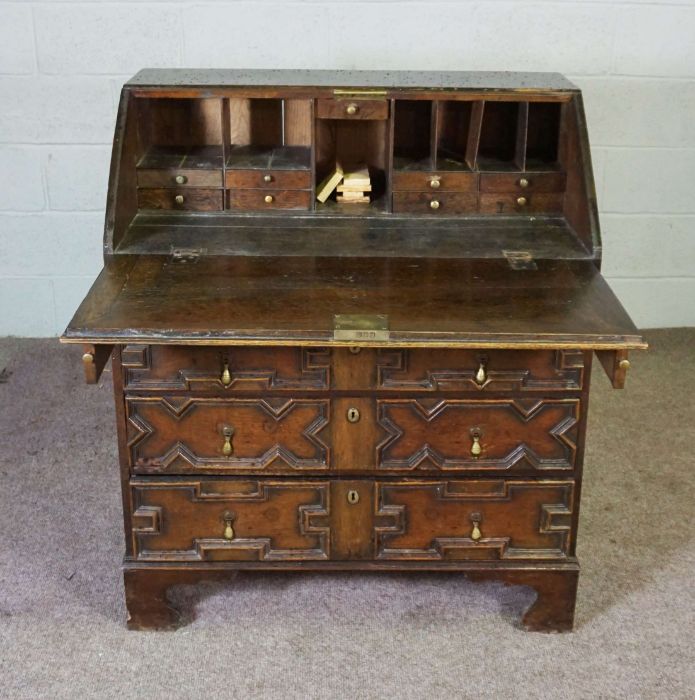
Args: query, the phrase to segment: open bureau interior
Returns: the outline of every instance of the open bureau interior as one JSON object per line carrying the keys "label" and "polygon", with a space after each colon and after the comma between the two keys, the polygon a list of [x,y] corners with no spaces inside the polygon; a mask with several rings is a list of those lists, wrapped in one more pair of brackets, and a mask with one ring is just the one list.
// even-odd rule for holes
{"label": "open bureau interior", "polygon": [[[594,191],[581,96],[576,87],[557,75],[552,87],[526,88],[529,76],[494,74],[499,87],[492,89],[467,82],[466,74],[452,74],[452,87],[404,86],[382,86],[344,87],[294,84],[273,85],[267,76],[276,72],[248,71],[224,85],[148,85],[148,71],[140,74],[123,88],[116,136],[110,197],[119,201],[107,223],[107,252],[167,253],[171,247],[201,249],[209,253],[262,254],[281,247],[283,255],[359,255],[362,249],[373,255],[410,254],[452,257],[503,257],[510,249],[536,258],[601,258]],[[341,203],[335,190],[324,202],[317,199],[318,188],[339,163],[344,169],[366,167],[371,183],[364,203]]]}

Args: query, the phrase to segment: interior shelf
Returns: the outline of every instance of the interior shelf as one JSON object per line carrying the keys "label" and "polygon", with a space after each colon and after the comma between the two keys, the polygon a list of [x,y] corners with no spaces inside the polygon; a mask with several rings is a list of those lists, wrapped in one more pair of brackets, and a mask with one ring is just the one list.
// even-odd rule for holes
{"label": "interior shelf", "polygon": [[137,167],[143,169],[221,169],[223,164],[223,151],[222,146],[195,146],[173,145],[171,146],[152,146],[145,152],[137,163]]}
{"label": "interior shelf", "polygon": [[311,169],[311,148],[306,146],[280,146],[276,147],[252,145],[238,146],[229,147],[225,165],[229,169],[307,170]]}

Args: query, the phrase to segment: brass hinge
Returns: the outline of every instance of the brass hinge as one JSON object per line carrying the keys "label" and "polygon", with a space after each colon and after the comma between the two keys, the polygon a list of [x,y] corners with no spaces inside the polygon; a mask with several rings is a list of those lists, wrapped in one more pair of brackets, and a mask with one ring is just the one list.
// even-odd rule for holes
{"label": "brass hinge", "polygon": [[206,253],[208,249],[202,248],[176,248],[172,246],[170,250],[169,258],[169,262],[177,263],[196,262],[200,256]]}
{"label": "brass hinge", "polygon": [[536,270],[537,266],[530,252],[526,251],[516,251],[504,250],[503,253],[508,262],[512,270]]}

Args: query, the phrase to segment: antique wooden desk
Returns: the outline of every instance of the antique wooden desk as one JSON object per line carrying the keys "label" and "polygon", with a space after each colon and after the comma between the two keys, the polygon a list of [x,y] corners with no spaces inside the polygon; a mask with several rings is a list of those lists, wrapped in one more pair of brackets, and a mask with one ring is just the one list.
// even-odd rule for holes
{"label": "antique wooden desk", "polygon": [[[126,541],[124,575],[130,627],[172,627],[180,617],[167,598],[167,588],[244,570],[381,571],[458,571],[470,577],[532,586],[539,595],[523,619],[529,630],[571,630],[579,568],[575,551],[592,354],[597,355],[616,389],[625,381],[628,351],[646,346],[599,271],[601,246],[587,133],[580,91],[557,74],[145,70],[124,86],[116,125],[104,237],[104,268],[61,339],[83,344],[86,381],[96,382],[110,357],[113,368]],[[372,184],[367,205],[316,201],[316,187],[338,163],[366,164]]]}

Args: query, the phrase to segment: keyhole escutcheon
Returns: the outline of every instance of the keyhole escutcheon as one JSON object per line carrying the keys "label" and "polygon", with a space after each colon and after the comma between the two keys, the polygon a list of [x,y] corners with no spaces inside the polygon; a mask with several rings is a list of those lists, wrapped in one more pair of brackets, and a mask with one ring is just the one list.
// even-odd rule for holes
{"label": "keyhole escutcheon", "polygon": [[359,495],[358,491],[354,490],[348,490],[347,495],[347,499],[348,503],[353,504],[357,504],[359,501]]}
{"label": "keyhole escutcheon", "polygon": [[360,419],[360,414],[359,410],[355,407],[350,407],[347,411],[347,420],[351,423],[357,423]]}

